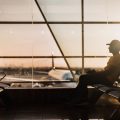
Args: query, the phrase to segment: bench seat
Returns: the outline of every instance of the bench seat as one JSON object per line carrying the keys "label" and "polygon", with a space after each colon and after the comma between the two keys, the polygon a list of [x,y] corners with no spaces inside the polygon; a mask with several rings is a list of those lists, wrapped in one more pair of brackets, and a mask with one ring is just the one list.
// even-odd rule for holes
{"label": "bench seat", "polygon": [[112,91],[107,94],[115,98],[120,101],[120,89],[118,90]]}

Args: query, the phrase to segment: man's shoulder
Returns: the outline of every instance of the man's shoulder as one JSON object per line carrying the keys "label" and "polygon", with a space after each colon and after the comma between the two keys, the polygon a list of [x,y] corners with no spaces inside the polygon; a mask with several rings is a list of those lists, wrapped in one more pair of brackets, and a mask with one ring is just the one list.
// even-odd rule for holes
{"label": "man's shoulder", "polygon": [[118,59],[120,59],[120,54],[116,55],[111,57],[111,58]]}

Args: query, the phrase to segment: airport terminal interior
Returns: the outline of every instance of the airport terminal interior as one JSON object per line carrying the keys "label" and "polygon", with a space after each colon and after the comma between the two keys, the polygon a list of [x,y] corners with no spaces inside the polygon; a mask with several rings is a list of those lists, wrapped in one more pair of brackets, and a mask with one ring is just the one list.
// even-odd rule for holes
{"label": "airport terminal interior", "polygon": [[[109,52],[107,44],[114,40],[120,40],[120,0],[0,0],[0,120],[120,120],[120,86],[119,81],[120,77],[115,81],[112,87],[106,86],[101,84],[89,85],[87,86],[88,90],[88,100],[80,102],[82,98],[78,99],[80,95],[75,96],[79,89],[76,89],[81,75],[89,73],[91,71],[102,71],[106,67],[108,59],[113,55]],[[100,97],[96,96],[100,94]]]}

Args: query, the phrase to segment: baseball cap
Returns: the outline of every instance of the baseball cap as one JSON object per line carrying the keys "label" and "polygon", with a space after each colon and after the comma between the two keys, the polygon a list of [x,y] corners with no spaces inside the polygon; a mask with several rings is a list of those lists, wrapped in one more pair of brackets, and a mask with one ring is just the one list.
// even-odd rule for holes
{"label": "baseball cap", "polygon": [[111,43],[105,44],[107,45],[111,45],[116,46],[116,45],[120,46],[120,41],[118,40],[112,40]]}
{"label": "baseball cap", "polygon": [[106,44],[106,45],[110,45],[110,46],[115,48],[116,50],[120,51],[120,41],[118,40],[112,40],[111,43]]}

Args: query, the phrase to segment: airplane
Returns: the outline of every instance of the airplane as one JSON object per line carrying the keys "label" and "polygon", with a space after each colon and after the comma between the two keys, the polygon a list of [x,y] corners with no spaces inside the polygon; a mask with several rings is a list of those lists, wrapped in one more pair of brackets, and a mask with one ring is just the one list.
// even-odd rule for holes
{"label": "airplane", "polygon": [[[74,78],[73,77],[71,73],[69,69],[68,71],[68,68],[64,67],[55,67],[54,58],[54,52],[51,53],[52,57],[52,69],[51,70],[47,72],[41,71],[34,71],[34,73],[43,74],[48,75],[54,79],[59,80],[66,80],[70,81]],[[78,69],[75,70],[74,68],[74,75],[76,70],[77,72]],[[76,79],[78,77],[75,77],[75,81]],[[76,74],[75,76],[77,76]]]}

